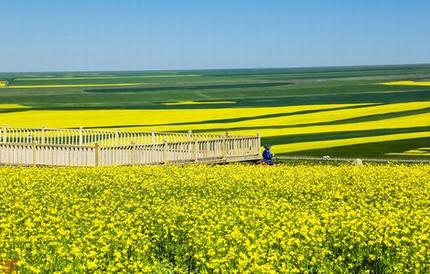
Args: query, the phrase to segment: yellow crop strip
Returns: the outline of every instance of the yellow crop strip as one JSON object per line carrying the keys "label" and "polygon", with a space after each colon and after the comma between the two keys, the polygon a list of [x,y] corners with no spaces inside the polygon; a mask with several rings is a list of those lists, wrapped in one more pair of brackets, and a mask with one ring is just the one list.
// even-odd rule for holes
{"label": "yellow crop strip", "polygon": [[[430,126],[430,112],[424,110],[430,107],[430,102],[412,102],[381,105],[357,105],[339,104],[252,108],[187,109],[129,110],[70,110],[66,111],[54,110],[30,110],[22,112],[3,113],[0,117],[0,124],[7,124],[11,126],[48,127],[125,127],[125,130],[150,130],[155,129],[161,131],[209,131],[213,133],[223,133],[227,131],[233,134],[253,135],[258,132],[264,137],[278,137],[285,138],[289,136],[310,134],[314,135],[379,130],[389,130],[393,131],[402,129],[428,127]],[[272,150],[276,153],[284,153],[310,149],[314,149],[382,141],[400,140],[423,137],[430,137],[429,131],[417,131],[417,132],[390,134],[376,133],[372,136],[327,140],[301,142],[297,143],[275,145]],[[370,116],[369,120],[354,120],[337,123],[333,122],[349,119],[360,118]],[[378,115],[384,115],[388,113],[394,113],[394,117],[383,117],[378,119]],[[408,113],[403,115],[402,111],[413,111],[418,110],[418,114]],[[338,107],[360,106],[357,108],[337,109]],[[304,111],[316,111],[309,113],[301,113]]]}
{"label": "yellow crop strip", "polygon": [[[121,125],[125,126],[138,125],[142,128],[172,129],[178,128],[172,125],[162,125],[173,123],[183,123],[204,122],[208,120],[232,119],[241,118],[253,119],[257,116],[276,114],[289,114],[301,111],[322,111],[340,107],[354,106],[354,104],[327,104],[325,105],[315,105],[276,107],[246,108],[229,108],[207,109],[157,109],[142,110],[138,109],[128,110],[30,110],[25,112],[9,113],[2,114],[0,117],[0,124],[5,123],[18,126],[77,127],[81,126],[88,127],[97,127]],[[206,126],[198,125],[184,125],[185,128],[211,128],[211,123]]]}
{"label": "yellow crop strip", "polygon": [[[282,112],[280,108],[276,113],[281,114],[277,117],[269,118],[256,114],[253,119],[241,120],[229,123],[229,127],[245,127],[260,126],[262,127],[277,126],[278,131],[280,126],[284,125],[290,128],[295,125],[307,128],[313,127],[315,123],[327,123],[333,121],[351,119],[366,116],[377,115],[381,115],[389,113],[396,113],[404,111],[410,111],[430,108],[430,102],[415,102],[411,103],[401,103],[382,105],[377,105],[365,106],[358,108],[353,108],[336,110],[326,109],[319,109],[322,111],[304,114],[302,113],[294,114],[294,112]],[[408,126],[408,123],[399,125],[392,119],[403,121],[401,114],[400,117],[371,121],[372,125],[374,122],[378,126],[385,124],[391,125],[391,121],[397,127]],[[208,129],[225,128],[225,125],[220,118],[220,122],[208,124],[194,125],[200,129]],[[177,130],[182,129],[183,125],[176,127],[171,125],[171,129]],[[334,124],[326,126],[335,128],[343,125]],[[430,124],[430,121],[424,119],[419,123]],[[350,124],[356,124],[360,126],[362,122],[357,121]],[[427,117],[429,115],[424,112],[423,116]],[[223,117],[221,113],[219,117]]]}
{"label": "yellow crop strip", "polygon": [[31,107],[23,105],[19,104],[0,104],[0,110],[15,109],[28,109]]}
{"label": "yellow crop strip", "polygon": [[428,212],[428,199],[430,195],[430,165],[375,165],[353,166],[348,164],[339,166],[319,165],[282,165],[270,167],[253,165],[126,167],[104,168],[28,168],[0,167],[0,270],[9,273],[12,267],[19,273],[261,273],[308,273],[310,269],[325,273],[356,273],[358,268],[365,273],[374,270],[393,273],[427,273],[430,268],[430,216]]}
{"label": "yellow crop strip", "polygon": [[430,86],[430,81],[395,81],[393,82],[389,82],[383,83],[384,85],[395,86]]}
{"label": "yellow crop strip", "polygon": [[387,155],[406,156],[430,156],[430,147],[427,147],[423,148],[419,148],[399,153],[387,153]]}
{"label": "yellow crop strip", "polygon": [[142,83],[118,83],[114,84],[71,84],[51,85],[19,85],[7,86],[7,88],[12,89],[22,89],[51,88],[63,88],[84,87],[116,87],[131,86],[135,86],[142,85]]}
{"label": "yellow crop strip", "polygon": [[234,104],[237,102],[233,101],[205,101],[207,102],[201,101],[181,101],[177,102],[166,102],[161,104],[166,105],[199,105],[216,104]]}
{"label": "yellow crop strip", "polygon": [[277,153],[281,153],[302,151],[309,150],[327,148],[368,143],[390,141],[405,140],[417,138],[430,137],[430,131],[425,131],[423,132],[404,133],[398,134],[379,135],[375,136],[365,137],[350,138],[329,140],[317,141],[304,142],[300,142],[289,144],[284,144],[276,146]]}

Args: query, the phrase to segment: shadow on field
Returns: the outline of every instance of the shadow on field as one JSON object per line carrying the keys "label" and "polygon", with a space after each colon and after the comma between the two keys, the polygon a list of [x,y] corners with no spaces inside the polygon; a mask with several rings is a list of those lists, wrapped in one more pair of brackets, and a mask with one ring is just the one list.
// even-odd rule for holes
{"label": "shadow on field", "polygon": [[[258,119],[262,119],[284,117],[288,116],[299,115],[317,113],[329,111],[360,108],[379,105],[377,104],[370,104],[366,105],[354,106],[339,107],[323,109],[307,110],[298,111],[292,112],[278,113],[262,115],[233,118],[221,119],[216,119],[200,121],[192,122],[170,123],[158,124],[122,125],[106,126],[97,128],[128,128],[150,126],[169,126],[192,125],[208,124],[217,123],[230,123],[248,121]],[[247,127],[240,127],[236,128],[228,127],[230,128],[221,129],[221,131],[227,131],[235,129],[247,129]],[[214,131],[219,131],[219,129],[208,130],[207,129],[203,130],[207,132]],[[256,128],[266,128],[263,126],[256,127],[250,127],[251,129]],[[286,126],[280,126],[281,129]],[[199,130],[195,131],[198,132]]]}
{"label": "shadow on field", "polygon": [[310,156],[321,157],[328,154],[331,157],[361,157],[384,158],[398,158],[409,159],[413,158],[420,159],[430,159],[430,156],[422,156],[416,155],[412,156],[408,155],[386,155],[389,153],[401,153],[406,151],[429,146],[430,141],[430,137],[425,137],[421,138],[415,138],[391,141],[376,142],[353,145],[342,146],[320,149],[298,151],[290,153],[283,153],[279,155],[292,156],[298,155],[303,156]]}
{"label": "shadow on field", "polygon": [[[424,108],[422,109],[394,112],[379,114],[361,116],[347,119],[343,119],[324,122],[309,123],[295,124],[281,125],[277,125],[263,126],[263,122],[261,126],[249,126],[237,127],[219,128],[213,129],[195,130],[195,132],[204,132],[225,131],[248,130],[275,129],[296,128],[316,126],[326,126],[335,125],[350,124],[362,122],[370,122],[379,121],[392,118],[399,118],[407,116],[428,113],[430,113],[430,108]],[[207,121],[199,123],[200,122],[190,123],[181,123],[184,124],[205,124]],[[253,119],[272,118],[274,117],[256,117]],[[331,111],[336,109],[328,109],[325,111]],[[182,125],[180,124],[166,124],[169,125]],[[278,117],[289,116],[287,115],[281,115]],[[366,107],[370,105],[366,105],[362,107]],[[323,110],[318,112],[324,112]]]}
{"label": "shadow on field", "polygon": [[397,128],[391,129],[381,129],[371,130],[351,131],[327,132],[319,133],[305,134],[285,135],[273,137],[263,137],[262,140],[265,143],[269,143],[273,145],[285,144],[306,142],[323,141],[336,140],[352,138],[379,136],[404,133],[410,133],[429,132],[430,136],[430,126],[425,126],[423,127]]}
{"label": "shadow on field", "polygon": [[123,88],[114,88],[92,89],[84,89],[84,92],[93,93],[116,93],[139,92],[162,91],[187,90],[201,90],[224,89],[251,88],[262,88],[283,86],[288,85],[292,85],[292,82],[282,82],[277,81],[277,82],[250,83],[236,83],[238,84],[231,83],[223,84],[201,85],[175,85],[171,86],[149,87],[145,87]]}

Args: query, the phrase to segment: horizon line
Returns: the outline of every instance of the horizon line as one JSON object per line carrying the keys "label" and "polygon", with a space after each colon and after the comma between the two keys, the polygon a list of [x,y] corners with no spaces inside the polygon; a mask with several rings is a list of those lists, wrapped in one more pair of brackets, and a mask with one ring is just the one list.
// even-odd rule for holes
{"label": "horizon line", "polygon": [[354,68],[377,67],[385,67],[408,66],[430,66],[430,63],[392,63],[388,64],[371,64],[349,65],[331,65],[323,66],[325,65],[305,66],[293,66],[257,67],[234,67],[216,68],[212,67],[204,68],[195,68],[165,69],[146,69],[138,70],[140,69],[124,70],[61,70],[57,70],[47,71],[43,70],[25,71],[0,71],[0,74],[23,73],[62,73],[101,72],[114,72],[112,73],[121,72],[175,72],[198,71],[206,71],[229,70],[258,70],[281,69],[303,69],[334,68]]}

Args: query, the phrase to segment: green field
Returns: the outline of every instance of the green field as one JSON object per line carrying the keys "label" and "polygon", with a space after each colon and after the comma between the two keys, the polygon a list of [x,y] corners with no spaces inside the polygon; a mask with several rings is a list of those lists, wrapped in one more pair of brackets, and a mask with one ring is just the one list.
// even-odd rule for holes
{"label": "green field", "polygon": [[[430,158],[430,86],[424,83],[430,81],[430,65],[351,67],[321,68],[212,70],[186,71],[78,72],[50,73],[0,73],[0,123],[11,126],[60,127],[122,128],[126,130],[152,130],[187,131],[219,133],[227,131],[238,134],[262,134],[264,142],[271,143],[276,154],[287,155],[398,158]],[[386,85],[382,83],[412,80],[419,83],[409,82]]]}

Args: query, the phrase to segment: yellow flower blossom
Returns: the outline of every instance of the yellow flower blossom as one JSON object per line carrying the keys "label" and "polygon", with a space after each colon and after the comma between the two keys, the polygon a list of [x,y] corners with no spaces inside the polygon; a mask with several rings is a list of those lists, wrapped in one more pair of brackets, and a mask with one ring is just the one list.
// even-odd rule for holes
{"label": "yellow flower blossom", "polygon": [[430,184],[430,166],[421,164],[405,165],[365,165],[352,168],[348,165],[282,165],[270,167],[243,164],[220,166],[162,166],[95,168],[74,168],[0,167],[0,270],[11,264],[16,265],[19,273],[209,273],[372,273],[376,272],[399,273],[428,273],[430,269],[430,218],[429,210]]}

